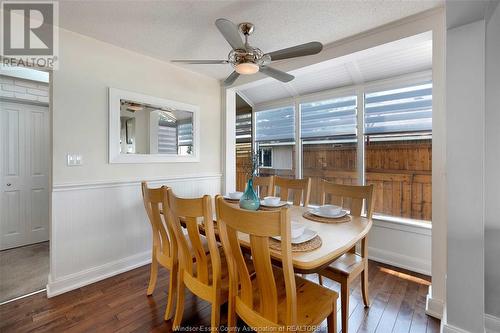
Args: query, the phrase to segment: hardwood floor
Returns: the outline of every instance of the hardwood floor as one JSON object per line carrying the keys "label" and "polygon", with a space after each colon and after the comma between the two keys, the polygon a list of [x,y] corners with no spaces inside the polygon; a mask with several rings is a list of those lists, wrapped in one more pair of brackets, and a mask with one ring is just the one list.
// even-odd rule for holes
{"label": "hardwood floor", "polygon": [[[145,332],[172,332],[171,321],[165,322],[163,318],[166,303],[167,275],[166,270],[161,270],[155,292],[150,298],[146,296],[149,274],[149,266],[145,266],[56,297],[49,299],[42,293],[0,306],[0,332]],[[429,277],[403,270],[376,262],[369,261],[369,291],[372,304],[369,309],[364,309],[358,280],[353,283],[356,288],[351,291],[349,328],[349,332],[407,332],[412,333],[439,332],[440,321],[425,315],[425,300],[429,284]],[[183,327],[194,327],[190,331],[206,328],[210,325],[210,307],[207,303],[196,298],[187,292]],[[324,285],[339,291],[339,284],[324,278]],[[225,324],[227,319],[223,308],[220,323]],[[326,321],[321,328],[321,332],[326,332]],[[312,275],[307,277],[317,282],[317,277]],[[340,310],[338,315],[340,332]],[[340,297],[338,307],[340,309]]]}

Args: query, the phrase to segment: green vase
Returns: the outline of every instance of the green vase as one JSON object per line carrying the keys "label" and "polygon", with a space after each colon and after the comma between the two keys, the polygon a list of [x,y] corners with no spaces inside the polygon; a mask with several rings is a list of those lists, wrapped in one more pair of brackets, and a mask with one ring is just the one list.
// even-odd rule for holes
{"label": "green vase", "polygon": [[253,180],[251,177],[248,181],[245,192],[244,193],[240,199],[239,204],[240,208],[247,210],[254,210],[252,211],[258,210],[258,209],[260,205],[260,200],[255,191],[253,187]]}

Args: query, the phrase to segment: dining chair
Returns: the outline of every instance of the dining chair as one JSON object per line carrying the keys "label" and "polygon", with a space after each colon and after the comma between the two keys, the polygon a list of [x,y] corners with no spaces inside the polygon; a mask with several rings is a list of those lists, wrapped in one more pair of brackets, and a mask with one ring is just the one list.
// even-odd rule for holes
{"label": "dining chair", "polygon": [[254,188],[258,188],[258,192],[261,199],[267,196],[273,196],[274,194],[274,176],[256,176],[254,177],[253,178],[253,182]]}
{"label": "dining chair", "polygon": [[[322,276],[329,278],[341,284],[341,303],[342,333],[348,333],[348,328],[349,304],[350,284],[358,275],[362,274],[361,281],[361,286],[363,301],[366,308],[370,306],[368,291],[368,259],[367,240],[366,236],[361,241],[360,252],[357,254],[355,246],[320,272],[320,284],[322,284]],[[350,212],[351,216],[361,216],[363,205],[363,201],[366,201],[366,214],[367,218],[372,218],[373,212],[373,193],[374,189],[373,185],[363,186],[334,184],[325,180],[320,180],[320,201],[323,206],[326,202],[327,196],[334,197],[336,204],[342,205],[349,200]]]}
{"label": "dining chair", "polygon": [[[200,198],[180,198],[175,195],[172,190],[168,188],[168,221],[172,226],[179,248],[179,268],[176,309],[173,324],[174,329],[180,327],[184,310],[184,291],[187,287],[191,292],[211,304],[211,329],[218,329],[220,318],[220,306],[227,302],[229,279],[225,257],[220,255],[215,235],[212,207],[212,200],[210,196],[206,195]],[[200,219],[202,224],[208,245],[208,254],[204,248],[202,242],[203,237],[200,233]],[[185,225],[188,233],[183,233],[181,222]]]}
{"label": "dining chair", "polygon": [[165,202],[167,198],[168,188],[164,186],[157,188],[149,188],[144,180],[141,184],[144,206],[151,225],[153,238],[152,243],[152,257],[149,284],[147,290],[147,296],[152,295],[156,285],[159,265],[170,271],[167,304],[164,318],[167,320],[171,318],[173,314],[175,294],[177,289],[177,284],[176,279],[178,272],[178,267],[177,244],[174,237],[173,230],[168,224],[164,223],[164,216],[162,213],[166,207]]}
{"label": "dining chair", "polygon": [[275,194],[278,187],[281,200],[285,201],[289,201],[289,192],[293,192],[293,205],[300,206],[302,201],[303,206],[305,207],[309,205],[310,192],[311,188],[311,178],[299,179],[292,179],[275,176],[274,181],[274,192]]}
{"label": "dining chair", "polygon": [[[246,211],[225,202],[221,196],[216,196],[216,204],[217,224],[223,248],[227,258],[230,280],[228,310],[228,331],[236,328],[237,316],[257,332],[262,331],[274,332],[294,330],[298,328],[309,328],[317,326],[327,319],[328,327],[328,332],[336,332],[336,302],[339,296],[336,292],[294,275],[292,260],[290,215],[288,209],[284,208],[280,210],[270,211]],[[281,236],[281,257],[282,269],[272,265],[269,243],[269,237]],[[251,252],[251,258],[255,272],[254,276],[247,270],[238,237],[242,234],[248,236]]]}

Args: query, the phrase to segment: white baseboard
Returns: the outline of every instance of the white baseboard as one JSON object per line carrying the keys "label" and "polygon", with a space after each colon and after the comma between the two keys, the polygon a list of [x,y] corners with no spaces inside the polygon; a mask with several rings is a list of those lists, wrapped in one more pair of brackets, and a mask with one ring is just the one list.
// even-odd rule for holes
{"label": "white baseboard", "polygon": [[425,310],[426,314],[441,320],[443,316],[444,308],[444,301],[438,299],[432,298],[432,286],[430,286],[429,289],[428,293],[426,297],[426,306]]}
{"label": "white baseboard", "polygon": [[369,259],[370,259],[398,267],[426,275],[431,275],[431,263],[425,260],[400,254],[395,252],[380,249],[372,247],[369,247],[368,250],[369,255]]}
{"label": "white baseboard", "polygon": [[485,332],[488,333],[500,333],[500,318],[489,314],[485,314],[484,318],[485,324]]}
{"label": "white baseboard", "polygon": [[47,291],[47,295],[49,298],[96,282],[145,265],[151,262],[151,251],[141,253],[99,266],[95,267],[60,278],[53,282],[49,275],[49,282],[46,287]]}
{"label": "white baseboard", "polygon": [[441,326],[443,327],[442,332],[443,333],[472,333],[468,331],[467,331],[449,324],[445,323]]}

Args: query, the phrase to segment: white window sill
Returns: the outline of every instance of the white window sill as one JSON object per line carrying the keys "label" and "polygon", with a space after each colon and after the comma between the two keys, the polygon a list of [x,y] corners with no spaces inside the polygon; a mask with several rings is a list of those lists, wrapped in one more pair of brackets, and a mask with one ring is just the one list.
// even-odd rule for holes
{"label": "white window sill", "polygon": [[417,220],[399,217],[381,215],[373,214],[373,220],[374,226],[386,228],[419,234],[431,236],[432,232],[432,226],[431,222],[421,220]]}

